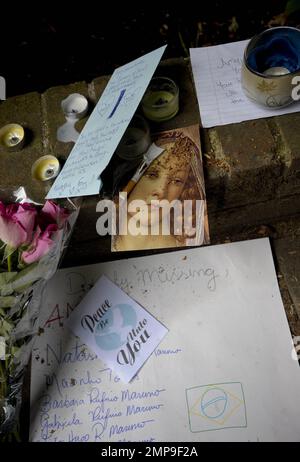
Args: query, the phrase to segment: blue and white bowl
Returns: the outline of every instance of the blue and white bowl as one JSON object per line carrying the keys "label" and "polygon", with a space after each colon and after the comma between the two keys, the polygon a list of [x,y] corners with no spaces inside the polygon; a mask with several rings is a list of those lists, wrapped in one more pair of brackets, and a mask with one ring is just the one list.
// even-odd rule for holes
{"label": "blue and white bowl", "polygon": [[278,108],[288,105],[293,102],[292,91],[295,85],[291,82],[295,76],[300,76],[300,30],[292,27],[274,27],[263,32],[253,37],[248,44],[245,50],[242,68],[242,86],[245,93],[251,100],[264,106],[271,108]]}

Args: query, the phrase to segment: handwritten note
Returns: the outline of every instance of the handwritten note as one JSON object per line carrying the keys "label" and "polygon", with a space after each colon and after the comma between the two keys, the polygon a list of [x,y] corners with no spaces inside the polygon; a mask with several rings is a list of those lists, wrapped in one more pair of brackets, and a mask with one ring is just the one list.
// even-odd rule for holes
{"label": "handwritten note", "polygon": [[208,47],[190,49],[191,62],[202,123],[203,127],[210,127],[260,118],[267,117],[300,111],[300,103],[296,103],[281,109],[265,109],[254,103],[246,97],[241,86],[241,67],[243,60],[243,56],[248,40]]}
{"label": "handwritten note", "polygon": [[[300,371],[293,345],[277,282],[269,241],[263,239],[252,241],[178,251],[171,253],[61,270],[48,284],[40,320],[41,332],[34,347],[32,358],[30,440],[35,441],[254,441],[299,441],[300,429]],[[170,329],[168,333],[131,383],[125,385],[116,373],[105,365],[85,344],[64,326],[76,306],[103,273]]]}
{"label": "handwritten note", "polygon": [[91,348],[103,362],[121,377],[123,381],[128,382],[133,378],[166,334],[167,329],[116,285],[111,282],[106,276],[102,276],[77,307],[71,316],[67,326]]}
{"label": "handwritten note", "polygon": [[81,133],[68,158],[61,172],[55,181],[47,196],[48,199],[90,195],[97,194],[101,187],[100,175],[107,165],[128,125],[146,89],[166,47],[166,45],[138,59],[115,70],[99,101]]}

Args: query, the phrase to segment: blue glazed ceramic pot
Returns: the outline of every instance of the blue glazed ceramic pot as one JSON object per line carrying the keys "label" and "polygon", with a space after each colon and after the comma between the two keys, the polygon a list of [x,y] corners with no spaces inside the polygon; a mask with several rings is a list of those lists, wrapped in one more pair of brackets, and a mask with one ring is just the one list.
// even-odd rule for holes
{"label": "blue glazed ceramic pot", "polygon": [[277,108],[285,106],[293,102],[292,93],[294,86],[292,81],[295,76],[300,76],[300,30],[292,27],[276,27],[267,30],[253,37],[248,44],[245,50],[242,68],[242,86],[245,93],[251,100],[264,106],[271,108]]}

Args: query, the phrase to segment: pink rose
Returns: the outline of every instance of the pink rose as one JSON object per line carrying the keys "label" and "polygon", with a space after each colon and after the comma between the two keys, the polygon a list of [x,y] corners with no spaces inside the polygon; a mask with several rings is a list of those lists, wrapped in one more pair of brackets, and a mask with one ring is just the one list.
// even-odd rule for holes
{"label": "pink rose", "polygon": [[41,222],[41,224],[45,223],[47,224],[52,223],[56,223],[60,229],[61,228],[62,228],[65,222],[68,218],[69,217],[69,213],[66,208],[61,207],[53,202],[49,200],[48,199],[43,207],[40,214]]}
{"label": "pink rose", "polygon": [[12,248],[16,249],[23,244],[28,244],[31,242],[36,219],[37,212],[34,206],[27,203],[21,204],[17,203],[6,206],[0,201],[0,240]]}
{"label": "pink rose", "polygon": [[21,255],[21,259],[24,263],[29,264],[33,263],[41,259],[45,255],[47,254],[52,247],[54,243],[55,234],[58,230],[58,226],[55,224],[50,224],[43,232],[39,226],[38,226],[34,236],[33,240],[29,249],[25,251],[23,251]]}

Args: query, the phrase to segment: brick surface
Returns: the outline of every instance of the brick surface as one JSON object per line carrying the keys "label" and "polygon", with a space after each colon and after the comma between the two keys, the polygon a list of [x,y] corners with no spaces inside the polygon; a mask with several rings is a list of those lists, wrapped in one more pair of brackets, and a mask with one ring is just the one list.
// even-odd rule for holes
{"label": "brick surface", "polygon": [[283,165],[281,181],[277,191],[278,195],[296,194],[300,194],[300,117],[300,113],[296,113],[273,118],[272,122],[272,127],[277,138],[277,149]]}
{"label": "brick surface", "polygon": [[300,112],[296,113],[290,114],[274,118],[279,130],[283,140],[287,154],[286,162],[286,166],[288,167],[287,175],[292,175],[297,172],[300,173]]}
{"label": "brick surface", "polygon": [[207,201],[208,201],[209,211],[225,208],[225,194],[230,176],[229,177],[230,170],[230,166],[224,154],[220,140],[215,129],[205,130],[207,129],[200,129],[200,136],[202,147],[202,152],[205,182]]}
{"label": "brick surface", "polygon": [[274,241],[274,247],[276,254],[279,268],[284,276],[287,286],[291,295],[294,306],[299,318],[300,316],[300,228],[299,230],[299,235],[290,236],[287,238],[278,239]]}
{"label": "brick surface", "polygon": [[212,199],[209,195],[208,200],[208,211],[209,223],[212,240],[227,236],[230,238],[240,232],[256,225],[271,225],[280,220],[287,220],[290,216],[300,215],[300,202],[298,197],[291,196],[279,198],[263,202],[259,202],[242,206],[225,209],[219,208],[215,209],[215,203],[212,204]]}
{"label": "brick surface", "polygon": [[89,84],[89,93],[90,97],[94,104],[96,104],[97,103],[107,84],[110,78],[110,76],[102,76],[93,80],[91,84]]}
{"label": "brick surface", "polygon": [[265,120],[257,120],[217,127],[213,129],[209,129],[210,138],[214,139],[213,151],[209,162],[209,168],[214,165],[215,171],[215,176],[219,175],[220,181],[223,185],[222,191],[225,196],[217,198],[216,205],[222,203],[224,208],[234,207],[256,202],[263,201],[273,198],[280,180],[281,166],[279,161],[276,156],[276,150],[275,141],[269,128]]}
{"label": "brick surface", "polygon": [[266,121],[262,120],[248,121],[237,124],[233,124],[216,127],[216,131],[219,137],[222,147],[224,155],[230,166],[231,176],[242,174],[246,171],[254,171],[267,168],[273,163],[273,156],[275,148],[274,144],[274,140]]}

